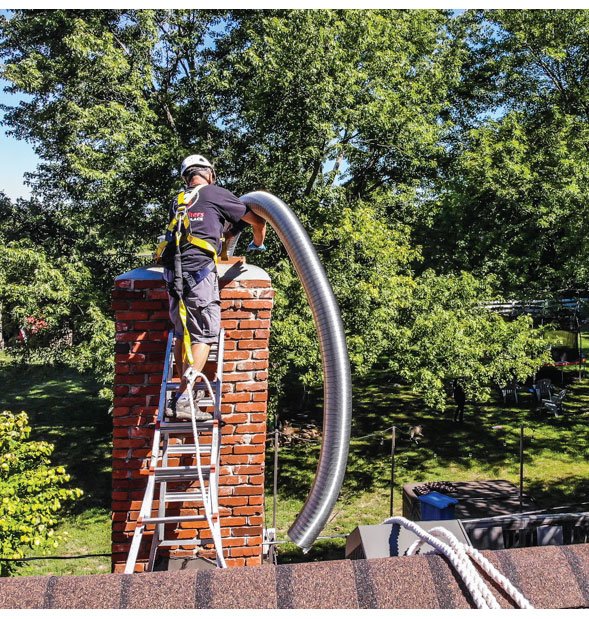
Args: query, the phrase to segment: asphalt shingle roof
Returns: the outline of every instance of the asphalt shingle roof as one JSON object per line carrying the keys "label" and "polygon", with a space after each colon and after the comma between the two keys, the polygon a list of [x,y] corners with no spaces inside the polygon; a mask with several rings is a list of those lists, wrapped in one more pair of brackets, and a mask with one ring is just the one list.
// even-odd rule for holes
{"label": "asphalt shingle roof", "polygon": [[[364,608],[474,608],[469,594],[460,583],[446,559],[435,555],[352,561],[348,560],[288,565],[237,568],[228,570],[157,572],[150,574],[4,578],[0,578],[0,608],[78,608]],[[522,592],[536,608],[589,608],[589,544],[568,546],[552,546],[483,552]],[[502,607],[512,608],[513,604],[507,596],[490,583]]]}

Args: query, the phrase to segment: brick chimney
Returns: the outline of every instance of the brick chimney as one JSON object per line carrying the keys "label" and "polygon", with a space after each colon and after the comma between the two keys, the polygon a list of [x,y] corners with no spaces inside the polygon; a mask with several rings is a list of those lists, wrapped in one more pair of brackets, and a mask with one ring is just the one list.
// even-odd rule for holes
{"label": "brick chimney", "polygon": [[[219,499],[223,544],[228,567],[261,564],[264,514],[264,467],[267,411],[268,343],[274,293],[268,274],[260,268],[240,262],[219,264],[222,327],[225,331],[225,346],[222,412],[226,424],[223,428],[220,464]],[[169,324],[167,295],[160,267],[143,267],[116,277],[112,303],[116,322],[115,367],[113,420],[112,503],[112,564],[114,572],[123,572],[147,478],[139,471],[146,469],[152,446],[153,428],[149,427],[156,417]],[[144,534],[139,560],[144,567],[148,556],[152,527]],[[179,535],[184,538],[192,537],[194,532],[183,523]]]}

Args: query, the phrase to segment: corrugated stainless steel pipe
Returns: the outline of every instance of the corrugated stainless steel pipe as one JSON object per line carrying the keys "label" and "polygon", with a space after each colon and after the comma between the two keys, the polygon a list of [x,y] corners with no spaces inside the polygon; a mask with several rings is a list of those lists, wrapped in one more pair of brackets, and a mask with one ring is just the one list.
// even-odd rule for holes
{"label": "corrugated stainless steel pipe", "polygon": [[[284,246],[298,274],[310,305],[318,336],[322,361],[324,386],[324,405],[323,438],[316,475],[305,504],[288,531],[288,537],[302,549],[309,549],[325,525],[338,498],[346,468],[350,435],[352,402],[350,366],[343,327],[337,303],[324,269],[308,236],[295,214],[283,201],[266,192],[256,191],[245,195],[240,198],[255,213],[267,220],[275,230]],[[228,252],[231,256],[237,241],[237,237],[229,244]]]}

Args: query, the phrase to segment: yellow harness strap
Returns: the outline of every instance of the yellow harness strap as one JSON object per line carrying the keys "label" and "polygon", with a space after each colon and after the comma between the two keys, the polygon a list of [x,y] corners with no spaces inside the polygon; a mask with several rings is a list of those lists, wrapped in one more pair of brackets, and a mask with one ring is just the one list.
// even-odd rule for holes
{"label": "yellow harness strap", "polygon": [[[157,245],[155,256],[158,262],[167,244],[171,241],[173,233],[176,243],[177,251],[180,251],[180,246],[183,236],[182,234],[183,228],[186,232],[185,239],[188,242],[211,255],[213,261],[217,264],[218,258],[216,249],[207,241],[194,236],[190,234],[190,221],[186,213],[187,207],[198,200],[199,191],[205,185],[199,185],[188,192],[181,191],[178,196],[176,213],[168,225],[166,232],[166,239]],[[183,361],[193,364],[192,345],[189,332],[187,325],[187,309],[182,297],[180,297],[178,305],[179,314],[183,328]],[[196,193],[196,200],[193,199]]]}
{"label": "yellow harness strap", "polygon": [[[203,185],[199,185],[189,192],[180,191],[177,201],[178,206],[174,216],[167,228],[167,233],[171,233],[177,230],[179,222],[183,225],[186,231],[186,241],[206,252],[210,254],[216,265],[218,262],[217,250],[207,241],[190,234],[190,224],[189,219],[186,213],[186,207],[191,204],[195,193],[198,201],[198,192]],[[155,253],[155,258],[157,262],[160,258],[170,239],[168,238],[157,245]]]}

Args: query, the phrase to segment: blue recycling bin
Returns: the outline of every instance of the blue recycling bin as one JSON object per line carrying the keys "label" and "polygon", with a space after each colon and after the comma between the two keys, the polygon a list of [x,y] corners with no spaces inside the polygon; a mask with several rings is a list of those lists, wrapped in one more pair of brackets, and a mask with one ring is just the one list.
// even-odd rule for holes
{"label": "blue recycling bin", "polygon": [[436,520],[451,520],[455,519],[455,506],[459,501],[454,498],[438,492],[433,491],[429,493],[418,497],[420,504],[421,520],[425,521]]}

